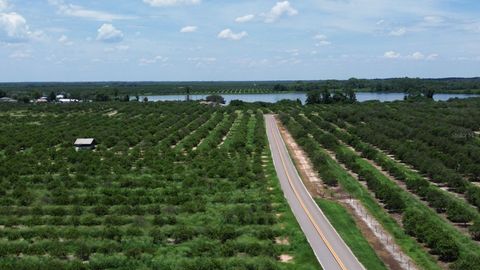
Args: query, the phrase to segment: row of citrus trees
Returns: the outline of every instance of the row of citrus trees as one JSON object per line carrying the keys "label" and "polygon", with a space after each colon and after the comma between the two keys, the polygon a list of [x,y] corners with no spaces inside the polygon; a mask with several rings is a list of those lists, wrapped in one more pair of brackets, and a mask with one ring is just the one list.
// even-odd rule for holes
{"label": "row of citrus trees", "polygon": [[[446,223],[435,213],[412,196],[383,175],[356,153],[339,142],[338,138],[334,134],[335,128],[317,116],[308,114],[304,116],[294,111],[290,115],[284,114],[281,118],[295,137],[308,153],[322,178],[327,184],[336,185],[340,178],[338,171],[332,163],[336,163],[327,153],[317,148],[320,146],[331,151],[339,162],[358,175],[358,181],[365,181],[365,185],[372,193],[378,203],[391,213],[401,214],[403,218],[402,224],[394,225],[398,230],[391,230],[397,232],[397,242],[405,241],[400,235],[399,231],[415,237],[419,242],[427,245],[431,253],[438,256],[440,260],[448,262],[456,262],[451,266],[461,269],[467,265],[479,259],[474,256],[478,251],[478,246],[470,241],[450,224]],[[418,254],[416,254],[417,263],[424,266],[428,265],[428,255],[424,261],[418,259]],[[412,244],[409,250],[416,249],[420,254],[422,251],[419,245]],[[342,186],[348,190],[351,184],[342,179]],[[321,110],[317,110],[318,114],[323,115]],[[322,110],[328,110],[327,106]]]}
{"label": "row of citrus trees", "polygon": [[[111,104],[97,106],[86,104],[67,106],[28,106],[10,107],[2,112],[6,118],[0,125],[1,143],[14,140],[9,151],[0,155],[0,269],[287,269],[293,267],[316,269],[315,261],[294,263],[287,265],[280,263],[277,257],[284,252],[292,253],[299,249],[307,250],[306,243],[298,243],[293,238],[290,246],[275,245],[275,237],[290,234],[279,223],[276,213],[278,204],[267,189],[271,184],[264,174],[262,155],[266,152],[266,138],[263,116],[260,112],[244,110],[235,111],[229,108],[213,108],[192,103],[138,104]],[[72,144],[75,137],[94,137],[100,143],[95,151],[74,151]]]}

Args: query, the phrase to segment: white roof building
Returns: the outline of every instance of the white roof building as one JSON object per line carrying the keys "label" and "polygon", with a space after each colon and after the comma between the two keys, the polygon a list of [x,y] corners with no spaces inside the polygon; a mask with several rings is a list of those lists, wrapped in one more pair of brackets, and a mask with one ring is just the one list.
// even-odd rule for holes
{"label": "white roof building", "polygon": [[58,102],[63,103],[77,103],[80,101],[77,99],[69,99],[62,98],[58,99]]}
{"label": "white roof building", "polygon": [[96,143],[95,139],[91,138],[79,138],[75,140],[74,147],[75,145],[77,152],[78,150],[87,149],[92,150],[96,148]]}

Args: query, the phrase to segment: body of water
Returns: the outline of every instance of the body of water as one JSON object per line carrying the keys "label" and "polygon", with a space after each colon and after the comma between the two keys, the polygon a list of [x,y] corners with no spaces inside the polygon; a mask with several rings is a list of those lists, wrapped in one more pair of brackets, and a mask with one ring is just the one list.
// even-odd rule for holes
{"label": "body of water", "polygon": [[[306,93],[274,93],[272,94],[226,94],[222,95],[228,104],[233,100],[241,100],[245,102],[263,102],[274,103],[283,100],[296,100],[298,99],[304,104],[306,100]],[[362,102],[376,100],[383,102],[396,101],[403,100],[405,95],[404,93],[388,93],[366,92],[356,93],[358,101]],[[149,101],[186,101],[186,95],[157,95],[155,96],[146,96]],[[466,94],[436,94],[433,100],[440,101],[445,101],[452,98],[463,98],[478,97],[480,95]],[[209,95],[190,95],[190,100],[200,100],[204,99]],[[139,100],[143,100],[145,96],[141,96]]]}

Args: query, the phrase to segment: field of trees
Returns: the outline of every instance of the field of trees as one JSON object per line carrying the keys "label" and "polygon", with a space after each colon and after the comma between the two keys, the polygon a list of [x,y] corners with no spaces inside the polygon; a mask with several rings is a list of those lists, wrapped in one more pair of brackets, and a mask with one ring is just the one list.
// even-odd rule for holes
{"label": "field of trees", "polygon": [[[0,269],[320,269],[316,259],[287,205],[275,175],[267,144],[262,112],[255,110],[237,110],[231,107],[213,108],[192,103],[161,103],[155,104],[96,103],[72,105],[0,105]],[[82,137],[94,137],[99,143],[95,150],[74,151],[73,142]],[[280,255],[292,256],[292,262],[280,262]]]}
{"label": "field of trees", "polygon": [[42,96],[47,96],[52,93],[63,94],[70,98],[82,100],[107,101],[118,100],[126,100],[140,96],[178,94],[262,94],[288,92],[308,92],[325,88],[331,91],[351,90],[369,92],[393,92],[406,93],[410,95],[427,92],[432,93],[453,93],[480,94],[480,78],[455,78],[433,79],[405,78],[379,79],[360,79],[352,78],[348,80],[294,81],[259,81],[205,82],[102,82],[42,83],[0,83],[0,98],[6,96],[21,100],[37,99]]}
{"label": "field of trees", "polygon": [[401,102],[387,103],[369,102],[361,104],[323,105],[284,108],[276,107],[280,112],[280,119],[308,154],[324,183],[332,187],[339,186],[354,198],[358,199],[395,239],[404,252],[411,257],[421,269],[480,269],[480,215],[479,211],[480,175],[480,98],[445,102]]}
{"label": "field of trees", "polygon": [[[480,98],[444,102],[422,101],[381,103],[377,102],[356,103],[348,102],[302,106],[294,101],[274,104],[241,104],[222,107],[203,106],[195,102],[128,103],[112,102],[101,103],[27,105],[19,104],[0,104],[0,246],[0,269],[306,269],[320,269],[317,261],[284,198],[276,177],[266,138],[263,114],[274,112],[308,155],[324,184],[347,193],[362,204],[420,269],[480,270]],[[354,224],[340,205],[319,198],[318,202],[330,217],[340,215],[333,225]],[[360,231],[340,231],[355,252],[368,251],[368,243],[361,239]],[[76,138],[96,138],[98,145],[94,151],[76,151],[73,144]],[[384,269],[374,254],[367,253],[366,262]]]}

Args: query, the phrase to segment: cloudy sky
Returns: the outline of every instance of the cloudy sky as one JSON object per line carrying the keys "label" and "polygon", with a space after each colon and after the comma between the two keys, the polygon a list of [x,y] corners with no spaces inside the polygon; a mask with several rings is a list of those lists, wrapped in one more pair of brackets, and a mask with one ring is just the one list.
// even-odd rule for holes
{"label": "cloudy sky", "polygon": [[273,80],[371,78],[409,76],[413,77],[480,76],[480,0],[268,0],[113,0],[0,0],[0,81],[103,81],[114,80],[129,81],[144,80],[165,81],[188,80]]}

